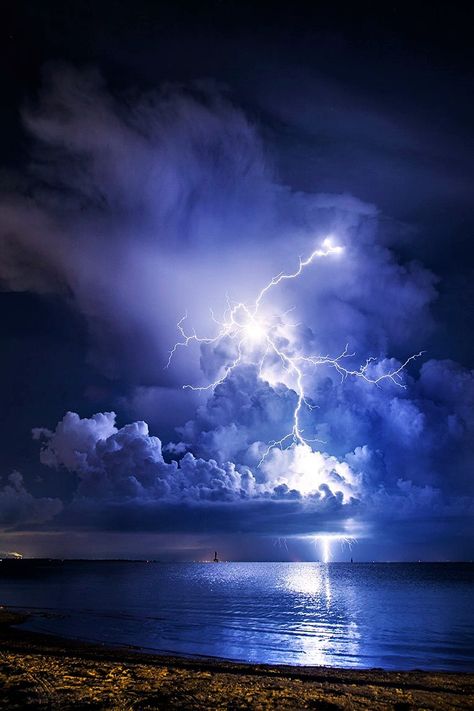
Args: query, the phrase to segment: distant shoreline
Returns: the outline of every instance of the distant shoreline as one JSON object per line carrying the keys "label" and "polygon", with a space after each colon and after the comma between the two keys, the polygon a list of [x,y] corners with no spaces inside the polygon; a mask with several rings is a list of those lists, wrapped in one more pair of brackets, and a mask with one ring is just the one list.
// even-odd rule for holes
{"label": "distant shoreline", "polygon": [[[211,559],[207,560],[169,560],[138,558],[67,558],[45,557],[0,557],[0,565],[10,565],[36,563],[58,564],[63,563],[130,563],[153,564],[163,564],[167,565],[174,564],[208,564],[217,562]],[[265,560],[261,561],[255,560],[231,560],[219,559],[218,563],[233,564],[286,564],[292,564],[351,565],[457,565],[474,565],[474,560],[428,560],[394,561],[346,560],[331,560],[327,562],[319,560]]]}
{"label": "distant shoreline", "polygon": [[441,709],[465,709],[474,706],[474,673],[364,670],[316,667],[271,666],[262,664],[237,663],[207,658],[178,657],[144,653],[130,648],[88,643],[25,631],[15,626],[26,620],[29,614],[0,608],[0,684],[3,688],[0,703],[1,709],[22,708],[34,705],[60,709],[73,708],[79,704],[95,703],[97,708],[127,708],[137,704],[141,709],[164,708],[189,709],[226,708],[270,708],[280,709],[319,708],[324,710],[393,708],[401,710],[422,707]]}

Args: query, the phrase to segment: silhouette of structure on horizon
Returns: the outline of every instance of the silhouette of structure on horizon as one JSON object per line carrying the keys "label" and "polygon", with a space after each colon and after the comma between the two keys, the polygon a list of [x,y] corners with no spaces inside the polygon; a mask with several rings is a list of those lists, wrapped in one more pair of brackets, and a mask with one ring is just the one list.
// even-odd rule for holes
{"label": "silhouette of structure on horizon", "polygon": [[213,562],[218,563],[219,561],[217,554],[217,551],[215,551],[215,553],[214,557]]}

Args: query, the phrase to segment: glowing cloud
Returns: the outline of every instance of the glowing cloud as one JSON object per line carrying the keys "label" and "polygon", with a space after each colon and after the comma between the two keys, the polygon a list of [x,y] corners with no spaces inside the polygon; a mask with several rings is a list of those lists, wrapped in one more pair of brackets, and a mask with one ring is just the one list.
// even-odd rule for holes
{"label": "glowing cloud", "polygon": [[234,301],[227,297],[227,307],[220,321],[211,310],[211,318],[218,328],[215,336],[199,336],[194,329],[188,333],[184,326],[187,314],[178,322],[177,327],[182,337],[171,349],[166,367],[169,367],[178,348],[187,347],[193,343],[216,346],[224,341],[235,343],[234,356],[224,368],[221,376],[214,381],[202,386],[188,385],[182,387],[198,391],[209,391],[225,381],[232,372],[243,363],[256,363],[261,377],[265,379],[265,369],[267,365],[278,365],[282,380],[290,380],[292,389],[297,393],[297,401],[294,409],[292,430],[280,439],[270,442],[260,461],[260,466],[272,448],[296,445],[310,448],[310,443],[319,440],[306,437],[301,426],[301,415],[303,408],[313,409],[305,391],[304,381],[306,370],[322,365],[334,368],[344,380],[348,376],[360,378],[375,385],[386,379],[403,388],[401,373],[410,362],[420,356],[421,352],[411,356],[396,369],[377,375],[372,375],[375,358],[370,358],[357,369],[350,369],[343,364],[356,354],[348,352],[348,345],[338,356],[303,354],[295,350],[295,340],[291,335],[292,325],[284,321],[288,312],[272,314],[268,307],[264,318],[261,313],[262,304],[269,292],[284,281],[296,280],[306,268],[319,259],[342,254],[344,250],[342,246],[335,244],[333,236],[327,236],[323,241],[305,260],[300,257],[298,267],[292,272],[275,275],[260,291],[252,304]]}

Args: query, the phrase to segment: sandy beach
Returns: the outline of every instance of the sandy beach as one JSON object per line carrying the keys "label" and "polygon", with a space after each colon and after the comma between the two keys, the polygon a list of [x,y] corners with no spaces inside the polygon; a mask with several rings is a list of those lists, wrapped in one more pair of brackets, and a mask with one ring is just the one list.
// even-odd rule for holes
{"label": "sandy beach", "polygon": [[368,709],[474,709],[474,674],[410,672],[387,672],[380,670],[350,670],[315,667],[294,667],[240,664],[208,659],[191,659],[144,654],[128,648],[113,648],[29,633],[14,626],[26,619],[24,615],[4,609],[0,610],[0,709],[40,708],[52,709],[318,709],[325,711]]}

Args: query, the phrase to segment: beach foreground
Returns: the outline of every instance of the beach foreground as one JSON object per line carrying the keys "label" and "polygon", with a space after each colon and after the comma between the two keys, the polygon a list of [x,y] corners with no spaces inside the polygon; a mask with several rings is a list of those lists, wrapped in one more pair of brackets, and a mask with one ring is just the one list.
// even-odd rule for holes
{"label": "beach foreground", "polygon": [[251,709],[320,709],[324,711],[343,709],[474,709],[474,674],[407,672],[387,672],[380,670],[347,670],[315,667],[311,668],[239,664],[222,661],[156,656],[135,652],[127,648],[116,649],[28,633],[14,627],[25,617],[7,610],[0,610],[0,709],[38,708],[61,709]]}

